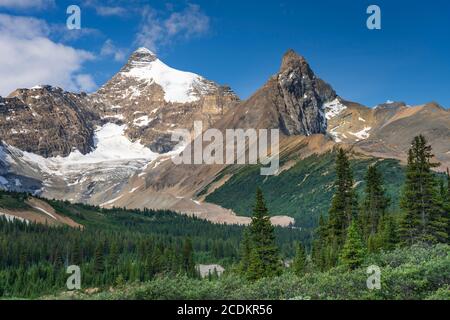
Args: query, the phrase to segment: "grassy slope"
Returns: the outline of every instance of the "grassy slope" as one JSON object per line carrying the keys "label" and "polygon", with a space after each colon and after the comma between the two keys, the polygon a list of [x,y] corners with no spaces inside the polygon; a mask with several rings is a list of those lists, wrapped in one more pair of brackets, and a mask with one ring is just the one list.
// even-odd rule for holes
{"label": "grassy slope", "polygon": [[[277,176],[260,176],[258,166],[247,166],[238,171],[229,181],[206,197],[207,201],[232,209],[239,214],[249,216],[252,208],[256,186],[260,186],[264,193],[270,213],[274,215],[288,215],[295,218],[297,226],[305,228],[315,227],[319,216],[327,213],[331,200],[333,192],[332,184],[335,179],[334,160],[334,153],[329,153],[319,156],[315,155],[299,161],[290,169]],[[379,161],[378,165],[385,179],[387,190],[392,199],[392,207],[398,206],[398,193],[404,179],[403,170],[398,161],[388,159]],[[365,160],[352,160],[355,181],[359,183],[357,189],[360,194],[364,187],[363,179],[368,165],[375,163],[378,159],[369,159]]]}

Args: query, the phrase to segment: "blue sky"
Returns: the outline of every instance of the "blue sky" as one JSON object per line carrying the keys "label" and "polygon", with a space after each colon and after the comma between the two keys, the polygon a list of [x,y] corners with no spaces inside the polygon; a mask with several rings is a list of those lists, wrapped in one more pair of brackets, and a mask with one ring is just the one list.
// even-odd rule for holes
{"label": "blue sky", "polygon": [[[318,76],[329,82],[341,97],[371,106],[389,100],[404,101],[412,105],[435,101],[450,108],[450,2],[445,0],[413,1],[400,0],[378,1],[343,0],[339,1],[253,1],[249,0],[163,1],[32,0],[0,0],[0,46],[8,45],[6,53],[0,53],[0,94],[4,95],[14,84],[26,86],[40,80],[72,89],[91,91],[109,79],[125,62],[128,55],[141,44],[157,52],[159,58],[174,68],[195,72],[219,83],[230,85],[241,98],[247,98],[278,70],[283,53],[290,47],[305,57]],[[82,31],[69,31],[65,27],[67,5],[77,4],[81,7]],[[366,8],[373,3],[381,7],[382,30],[368,30]],[[35,66],[29,56],[22,53],[37,50],[43,48]]]}

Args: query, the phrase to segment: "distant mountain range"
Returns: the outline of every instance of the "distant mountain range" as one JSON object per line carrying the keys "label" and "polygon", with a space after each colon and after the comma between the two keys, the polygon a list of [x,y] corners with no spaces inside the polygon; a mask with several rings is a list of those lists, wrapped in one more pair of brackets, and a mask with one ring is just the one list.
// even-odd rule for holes
{"label": "distant mountain range", "polygon": [[[316,76],[305,59],[290,49],[284,56],[279,71],[247,100],[241,101],[229,86],[222,86],[193,73],[176,70],[166,65],[149,49],[141,48],[132,54],[121,70],[96,92],[91,94],[66,92],[62,89],[44,85],[26,89],[17,89],[5,98],[0,97],[0,188],[17,191],[27,191],[46,197],[105,206],[123,206],[131,208],[164,208],[195,215],[217,222],[246,223],[250,218],[234,215],[240,206],[223,199],[223,193],[234,185],[257,187],[256,183],[269,184],[278,198],[286,197],[285,202],[302,196],[312,188],[303,189],[302,181],[297,181],[297,187],[284,188],[301,164],[306,165],[311,157],[329,167],[317,169],[325,175],[331,170],[330,155],[338,145],[351,150],[354,159],[365,161],[380,161],[384,159],[395,159],[404,164],[407,150],[413,137],[419,134],[425,135],[432,146],[437,161],[441,162],[440,171],[450,166],[450,111],[433,102],[419,106],[409,106],[402,102],[387,102],[371,108],[346,100],[338,95],[329,84]],[[186,147],[171,141],[171,133],[176,129],[193,129],[194,120],[203,121],[203,130],[212,127],[221,130],[236,128],[279,128],[281,133],[280,142],[281,166],[278,176],[260,180],[247,172],[255,166],[221,165],[176,165],[169,159]],[[274,212],[273,222],[283,226],[300,220],[302,212],[293,212],[280,205],[286,212]],[[315,206],[316,210],[326,210],[324,206]],[[297,179],[306,179],[306,172]]]}

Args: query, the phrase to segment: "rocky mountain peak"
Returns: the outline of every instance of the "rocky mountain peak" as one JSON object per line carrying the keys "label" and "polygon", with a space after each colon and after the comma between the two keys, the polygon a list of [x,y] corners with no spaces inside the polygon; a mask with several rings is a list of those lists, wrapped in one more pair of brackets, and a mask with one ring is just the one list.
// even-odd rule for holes
{"label": "rocky mountain peak", "polygon": [[280,70],[280,72],[283,72],[287,70],[297,69],[299,68],[303,71],[305,71],[311,75],[312,71],[309,66],[309,65],[304,57],[295,52],[293,49],[289,49],[283,56],[281,65]]}
{"label": "rocky mountain peak", "polygon": [[157,55],[147,48],[141,47],[132,53],[128,60],[128,61],[122,69],[121,72],[127,72],[134,68],[139,67],[144,67],[159,59],[158,58]]}
{"label": "rocky mountain peak", "polygon": [[288,50],[283,57],[280,70],[277,76],[277,84],[284,100],[284,108],[280,109],[281,116],[280,118],[282,127],[286,133],[290,135],[295,134],[307,135],[326,132],[327,124],[325,116],[324,104],[333,100],[337,97],[336,93],[331,86],[319,78],[317,78],[304,57],[300,56],[294,50]]}

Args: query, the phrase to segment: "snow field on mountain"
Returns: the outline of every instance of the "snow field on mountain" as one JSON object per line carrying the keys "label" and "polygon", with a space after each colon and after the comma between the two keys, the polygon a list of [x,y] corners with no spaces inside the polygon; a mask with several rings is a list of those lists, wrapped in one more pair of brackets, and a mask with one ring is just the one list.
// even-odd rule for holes
{"label": "snow field on mountain", "polygon": [[94,150],[89,153],[84,155],[77,150],[72,151],[67,157],[61,157],[45,158],[39,155],[27,152],[23,152],[23,160],[28,162],[37,164],[42,171],[55,174],[62,175],[73,167],[83,165],[114,161],[139,159],[151,161],[159,157],[159,154],[153,152],[148,148],[141,144],[139,140],[134,142],[130,141],[124,134],[127,125],[119,125],[112,123],[107,123],[96,130],[94,137]]}
{"label": "snow field on mountain", "polygon": [[150,83],[154,82],[162,87],[165,93],[165,100],[169,102],[186,103],[196,101],[200,98],[194,93],[194,84],[199,82],[203,79],[199,75],[174,69],[168,66],[158,59],[153,61],[148,63],[136,64],[130,71],[122,73],[126,76],[149,82]]}

